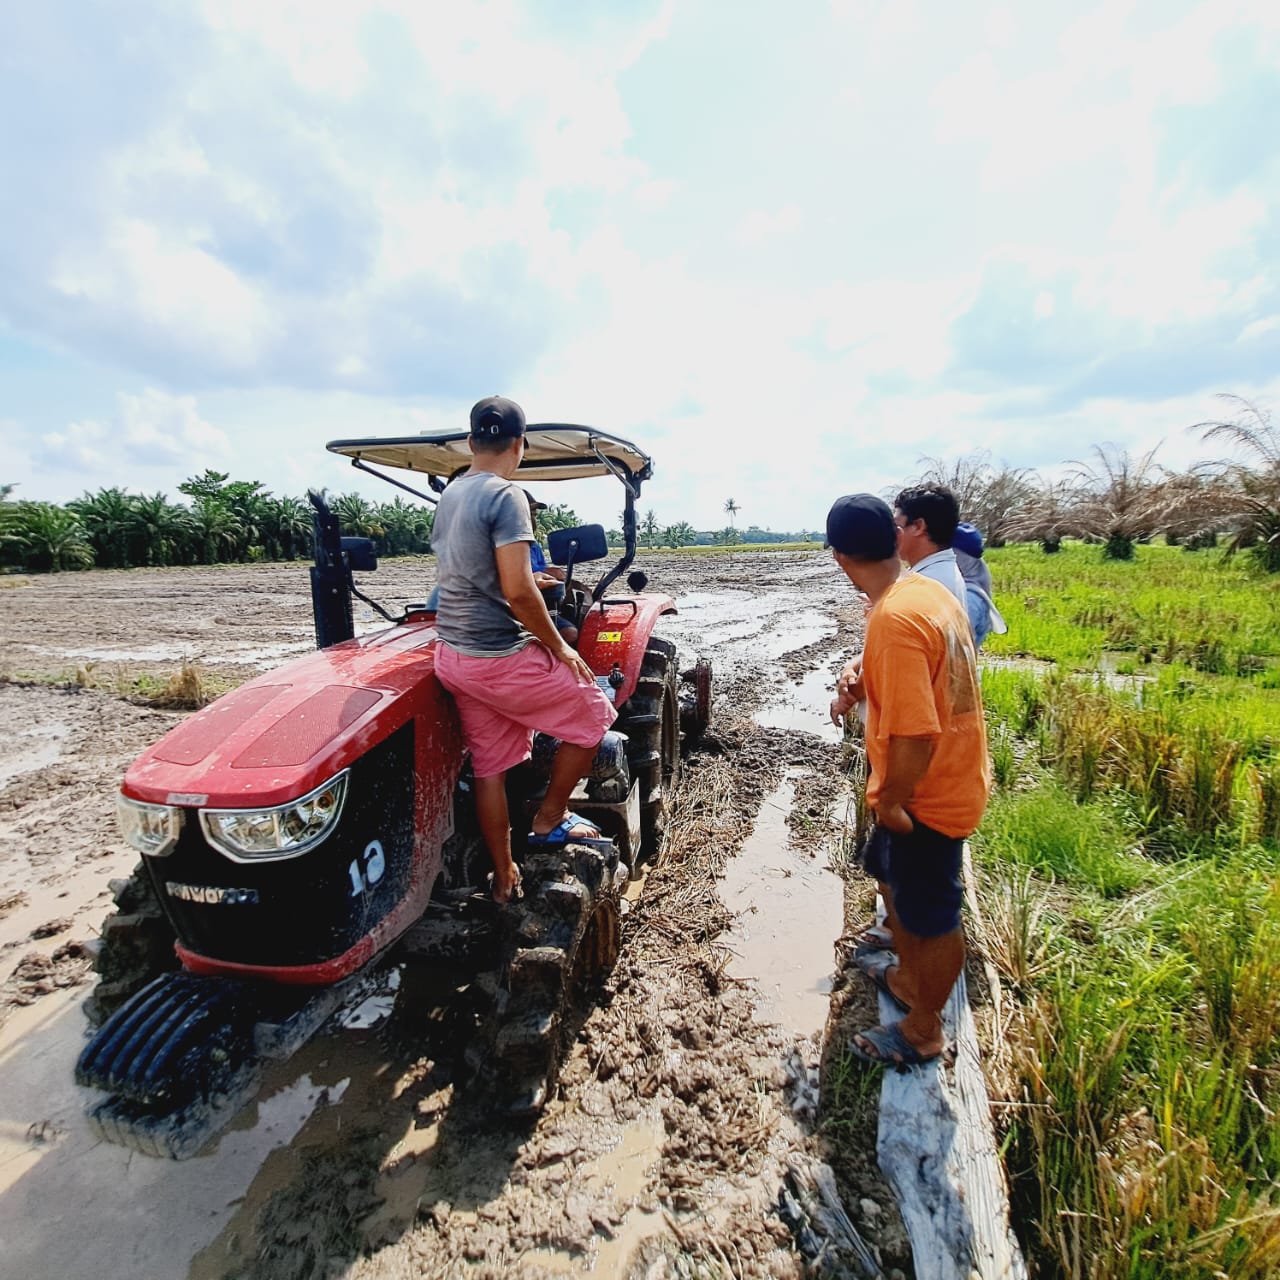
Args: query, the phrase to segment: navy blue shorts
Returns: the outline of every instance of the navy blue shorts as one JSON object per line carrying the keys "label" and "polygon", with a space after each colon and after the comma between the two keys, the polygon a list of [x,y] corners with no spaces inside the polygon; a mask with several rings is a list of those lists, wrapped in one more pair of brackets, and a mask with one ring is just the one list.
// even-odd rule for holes
{"label": "navy blue shorts", "polygon": [[905,929],[916,937],[929,938],[939,937],[960,929],[963,894],[961,878],[963,838],[944,835],[913,817],[914,829],[910,834],[894,833],[878,823],[871,831],[863,851],[863,866],[867,872],[890,887],[897,916]]}

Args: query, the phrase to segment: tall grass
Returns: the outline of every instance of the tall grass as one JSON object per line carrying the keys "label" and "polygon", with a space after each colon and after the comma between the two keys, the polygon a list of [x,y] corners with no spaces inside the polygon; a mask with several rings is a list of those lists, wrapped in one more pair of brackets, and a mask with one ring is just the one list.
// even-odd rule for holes
{"label": "tall grass", "polygon": [[[1280,714],[1271,664],[1280,647],[1280,586],[1209,554],[1141,547],[1133,564],[1104,565],[1077,547],[1055,558],[1024,547],[991,554],[998,596],[1012,627],[1002,646],[1056,661],[1052,670],[987,669],[983,684],[1000,787],[973,844],[985,916],[984,948],[1011,984],[1019,1011],[997,1061],[1016,1223],[1040,1275],[1097,1278],[1260,1278],[1280,1275]],[[1117,677],[1116,646],[1138,679]]]}

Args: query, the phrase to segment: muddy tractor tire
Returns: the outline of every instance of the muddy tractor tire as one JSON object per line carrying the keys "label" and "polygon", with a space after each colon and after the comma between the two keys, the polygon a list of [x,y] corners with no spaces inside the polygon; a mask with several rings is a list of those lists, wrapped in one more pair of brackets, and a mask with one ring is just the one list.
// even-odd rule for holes
{"label": "muddy tractor tire", "polygon": [[660,855],[675,787],[679,779],[681,760],[681,719],[675,645],[658,637],[651,637],[647,645],[636,690],[628,700],[614,727],[628,738],[627,755],[631,776],[639,782],[641,815],[641,856],[654,859]]}
{"label": "muddy tractor tire", "polygon": [[160,975],[179,968],[174,950],[175,934],[157,898],[143,865],[139,863],[127,879],[111,881],[111,888],[116,910],[104,920],[99,937],[91,946],[98,983],[83,1007],[90,1026],[99,1027],[136,992]]}
{"label": "muddy tractor tire", "polygon": [[554,1088],[563,1057],[575,1037],[591,995],[616,964],[620,946],[620,891],[627,875],[616,854],[573,843],[528,857],[523,864],[524,899],[508,908],[509,934],[489,1013],[466,1055],[468,1064],[493,1096],[499,1110],[512,1118],[539,1114]]}

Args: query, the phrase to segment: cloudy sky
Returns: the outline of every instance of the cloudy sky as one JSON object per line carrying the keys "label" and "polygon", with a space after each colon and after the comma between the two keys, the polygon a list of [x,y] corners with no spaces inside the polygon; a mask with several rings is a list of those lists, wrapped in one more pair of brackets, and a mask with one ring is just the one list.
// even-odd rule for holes
{"label": "cloudy sky", "polygon": [[[980,447],[1013,466],[1052,467],[1106,440],[1180,464],[1205,452],[1187,426],[1222,411],[1213,394],[1232,391],[1280,408],[1280,11],[1274,0],[1164,0],[1018,4],[913,0],[760,3],[405,0],[46,0],[0,10],[0,476],[21,497],[65,500],[109,484],[153,493],[209,466],[295,494],[310,486],[392,495],[323,450],[328,439],[459,425],[479,395],[511,394],[534,420],[585,421],[637,440],[657,461],[641,507],[716,528],[731,496],[745,521],[780,529],[818,526],[834,495],[908,479],[922,455],[956,456]],[[601,481],[541,494],[613,524],[617,486]]]}

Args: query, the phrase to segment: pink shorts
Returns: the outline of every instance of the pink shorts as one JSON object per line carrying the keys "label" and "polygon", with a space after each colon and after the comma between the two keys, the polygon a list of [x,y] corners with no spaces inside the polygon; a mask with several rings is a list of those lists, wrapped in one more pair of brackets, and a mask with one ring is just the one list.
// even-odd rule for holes
{"label": "pink shorts", "polygon": [[435,671],[443,686],[453,695],[458,706],[464,739],[471,753],[475,777],[484,778],[500,774],[529,757],[535,729],[576,746],[596,746],[615,719],[615,709],[597,685],[585,685],[541,643],[533,640],[515,655],[483,658],[461,655],[442,642],[436,648]]}

